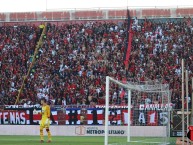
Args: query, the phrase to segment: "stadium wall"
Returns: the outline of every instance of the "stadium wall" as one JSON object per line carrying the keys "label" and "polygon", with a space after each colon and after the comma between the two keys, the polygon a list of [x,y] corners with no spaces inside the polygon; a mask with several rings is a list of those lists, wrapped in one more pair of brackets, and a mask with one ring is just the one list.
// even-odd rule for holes
{"label": "stadium wall", "polygon": [[[105,10],[101,9],[91,10],[72,10],[48,12],[35,12],[15,13],[0,13],[0,22],[18,22],[39,21],[59,21],[80,20],[96,20],[123,19],[127,19],[127,9],[123,8],[124,9],[114,10],[109,10],[111,9]],[[129,12],[131,17],[146,18],[144,17],[153,18],[159,17],[164,18],[176,18],[189,17],[193,16],[193,8],[155,8],[147,9],[149,8],[146,8],[142,9],[130,9]]]}
{"label": "stadium wall", "polygon": [[[52,133],[53,136],[104,136],[104,126],[51,126],[50,129]],[[0,125],[0,135],[39,135],[39,126],[37,125],[27,125],[23,126],[19,125]],[[166,127],[162,126],[131,126],[131,136],[146,137],[161,137],[166,136]],[[110,126],[109,129],[109,136],[126,136],[127,134],[127,127],[125,126]]]}
{"label": "stadium wall", "polygon": [[[22,25],[33,25],[38,26],[42,24],[44,22],[42,21],[27,21],[23,22],[0,22],[0,26],[7,26]],[[49,23],[54,24],[57,26],[60,26],[64,24],[64,23],[67,24],[73,24],[77,23],[75,24],[79,23],[79,24],[83,23],[83,24],[87,22],[87,20],[81,20],[77,21],[74,20],[70,21],[49,21]],[[121,19],[119,20],[104,20],[106,21],[102,20],[96,20],[99,22],[103,22],[101,23],[106,22],[112,22],[116,23],[125,21]]]}

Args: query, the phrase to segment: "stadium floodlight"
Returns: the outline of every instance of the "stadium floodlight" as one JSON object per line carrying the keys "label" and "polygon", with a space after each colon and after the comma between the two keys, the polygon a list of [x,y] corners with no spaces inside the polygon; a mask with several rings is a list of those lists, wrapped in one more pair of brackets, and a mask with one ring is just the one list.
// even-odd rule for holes
{"label": "stadium floodlight", "polygon": [[[106,82],[105,117],[105,132],[104,145],[126,145],[134,143],[137,144],[157,144],[162,145],[169,144],[168,139],[169,141],[170,128],[169,124],[170,116],[169,112],[172,106],[170,106],[170,93],[168,84],[152,83],[142,83],[144,84],[136,83],[124,83],[114,79],[106,75]],[[114,90],[110,88],[114,85],[119,86],[118,90],[125,90],[124,93],[126,98],[121,98],[127,100],[127,104],[126,109],[118,103],[113,103],[112,95]],[[114,114],[113,113],[117,115],[113,117],[117,120],[113,123],[112,123],[110,115]],[[113,134],[112,131],[123,132],[122,134],[117,133]],[[156,101],[152,103],[153,100],[158,100],[157,104]],[[126,123],[122,120],[127,120]],[[146,99],[143,99],[145,95]]]}

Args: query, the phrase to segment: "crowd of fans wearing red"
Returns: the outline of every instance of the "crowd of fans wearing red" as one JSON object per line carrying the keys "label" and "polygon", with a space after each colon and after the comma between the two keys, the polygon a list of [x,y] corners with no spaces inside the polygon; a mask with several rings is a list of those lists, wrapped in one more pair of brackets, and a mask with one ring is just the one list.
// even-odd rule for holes
{"label": "crowd of fans wearing red", "polygon": [[183,57],[185,61],[185,70],[188,70],[189,76],[189,102],[190,104],[191,88],[191,81],[190,81],[193,76],[193,24],[191,18],[185,19],[170,19],[163,21],[159,19],[155,20],[145,20],[139,23],[139,22],[136,18],[132,25],[132,33],[133,35],[131,58],[129,66],[130,77],[134,78],[135,81],[143,81],[154,80],[158,82],[170,84],[171,98],[171,102],[174,103],[176,108],[181,108],[181,82],[182,84],[181,77],[181,61]]}
{"label": "crowd of fans wearing red", "polygon": [[30,58],[32,58],[34,53],[35,45],[38,40],[38,36],[36,30],[37,30],[35,26],[31,26],[27,25],[23,26],[17,25],[19,26],[4,26],[0,27],[0,104],[14,104],[18,90],[22,83],[24,74],[28,73],[27,72],[27,69],[29,65]]}
{"label": "crowd of fans wearing red", "polygon": [[[192,60],[193,58],[193,34],[192,23],[186,21],[170,20],[164,22],[160,21],[146,20],[139,23],[136,18],[132,25],[132,33],[133,37],[130,58],[128,68],[124,64],[124,56],[127,39],[127,23],[100,22],[96,21],[83,24],[79,23],[73,24],[65,24],[58,26],[48,23],[47,28],[47,32],[43,38],[43,45],[38,52],[35,63],[25,83],[24,89],[21,94],[21,104],[30,104],[37,103],[39,98],[44,97],[51,100],[55,100],[55,105],[88,104],[94,105],[97,104],[104,104],[105,94],[105,80],[106,76],[110,76],[121,81],[125,80],[142,81],[156,80],[163,83],[169,83],[172,94],[172,100],[179,109],[180,99],[181,69],[180,62],[182,57],[185,59],[190,78],[192,76],[193,66]],[[39,37],[39,29],[34,26],[26,25],[24,26],[10,26],[0,27],[0,67],[1,71],[0,76],[0,105],[5,104],[14,104],[17,95],[24,76],[26,74],[32,59],[36,43]],[[110,88],[111,103],[116,104],[124,104],[127,100],[126,94],[123,89],[113,84]],[[149,98],[152,103],[160,100]]]}
{"label": "crowd of fans wearing red", "polygon": [[[105,84],[105,77],[108,75],[120,79],[124,76],[126,76],[126,70],[124,66],[123,59],[126,37],[126,26],[123,22],[118,24],[114,23],[88,22],[84,24],[65,24],[61,26],[57,26],[49,24],[47,26],[47,32],[43,39],[43,45],[39,50],[34,67],[32,69],[30,74],[25,83],[26,84],[21,95],[21,101],[23,98],[23,103],[37,102],[38,98],[45,97],[48,99],[55,99],[55,104],[97,104],[104,104]],[[11,57],[14,61],[9,63],[9,65],[5,64],[9,59],[2,54],[4,54],[3,49],[7,52],[8,51],[4,47],[1,51],[2,56],[1,61],[1,67],[7,66],[8,68],[18,66],[19,68],[17,73],[18,79],[13,79],[2,72],[1,88],[1,103],[12,104],[16,97],[18,90],[21,85],[22,77],[26,72],[27,68],[29,68],[29,64],[22,64],[15,61],[19,60],[23,57],[23,52],[20,52],[19,58]],[[23,50],[27,51],[25,63],[30,63],[30,55],[32,54],[29,48],[24,47]],[[25,37],[25,41],[30,43],[29,36]],[[20,35],[18,35],[16,39],[20,39]],[[28,27],[26,29],[30,30],[32,28]],[[9,83],[4,83],[5,79]],[[10,85],[14,82],[14,86]],[[12,36],[10,41],[13,41]],[[12,26],[10,29],[14,29]],[[28,33],[24,34],[28,36]],[[116,89],[115,85],[113,89]],[[9,89],[13,88],[12,91]],[[5,47],[6,45],[1,46]],[[10,28],[8,27],[4,29]]]}

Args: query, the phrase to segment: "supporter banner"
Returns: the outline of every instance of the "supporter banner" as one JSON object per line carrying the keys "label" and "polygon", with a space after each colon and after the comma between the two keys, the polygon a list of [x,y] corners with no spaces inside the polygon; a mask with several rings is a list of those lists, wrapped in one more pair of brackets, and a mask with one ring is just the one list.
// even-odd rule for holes
{"label": "supporter banner", "polygon": [[[140,104],[138,107],[139,110],[161,110],[172,109],[173,105],[174,104],[171,103],[167,104]],[[52,108],[59,108],[59,110],[62,108],[78,108],[76,107],[81,108],[105,108],[105,105],[98,105],[94,106],[86,105],[78,105],[80,106],[74,105],[70,105],[68,106],[55,106]],[[15,109],[20,108],[41,108],[41,106],[39,105],[26,105],[28,106],[20,105],[4,105],[4,108],[7,109],[12,109],[10,108],[14,109],[15,107]],[[114,108],[112,109],[119,108],[128,108],[128,106],[126,105],[112,105],[110,106],[108,107],[110,108]],[[133,106],[130,107],[133,108]]]}
{"label": "supporter banner", "polygon": [[121,109],[110,109],[109,112],[109,123],[107,124],[112,125],[121,125]]}
{"label": "supporter banner", "polygon": [[4,108],[7,109],[21,108],[41,108],[41,106],[39,105],[25,105],[27,106],[21,105],[4,105]]}
{"label": "supporter banner", "polygon": [[90,125],[103,125],[104,115],[103,114],[103,110],[101,109],[92,108],[88,108],[87,111],[86,118],[87,116],[87,124]]}
{"label": "supporter banner", "polygon": [[[31,111],[27,110],[17,110],[19,111],[13,110],[4,110],[6,111],[1,111],[0,114],[0,124],[12,124],[25,125],[29,124],[34,125],[39,125],[41,119],[41,115],[39,114],[34,114],[29,112]],[[57,111],[51,111],[51,123],[59,124],[58,123]],[[53,121],[54,119],[54,123]]]}
{"label": "supporter banner", "polygon": [[[58,124],[58,116],[57,111],[52,110],[51,113],[51,118],[50,123],[53,124]],[[33,114],[33,124],[40,124],[41,116],[40,114]],[[26,119],[26,124],[30,124],[30,118],[29,120],[30,116],[30,111],[28,110],[26,110],[26,117],[25,115]],[[40,110],[36,111],[39,113],[42,111]]]}
{"label": "supporter banner", "polygon": [[[128,110],[127,109],[123,109],[122,112],[122,123],[125,125],[129,124],[128,123]],[[133,116],[133,112],[131,109],[130,116],[130,125],[134,124],[133,123],[133,118],[132,120]]]}
{"label": "supporter banner", "polygon": [[66,118],[65,121],[66,119],[66,124],[69,125],[80,125],[80,115],[81,109],[80,108],[76,109],[78,108],[67,108],[66,111],[66,116],[65,114]]}
{"label": "supporter banner", "polygon": [[[167,104],[140,104],[138,107],[139,110],[164,110],[168,109],[171,110],[173,106],[173,104],[171,103]],[[110,108],[114,108],[112,109],[119,108],[128,108],[128,106],[126,105],[112,105],[110,106],[108,107]],[[105,105],[96,105],[96,108],[105,108]],[[132,108],[133,108],[132,104],[131,107]]]}
{"label": "supporter banner", "polygon": [[24,111],[2,111],[4,112],[0,112],[0,124],[22,124],[22,125],[26,124],[26,112]]}
{"label": "supporter banner", "polygon": [[158,113],[155,111],[148,111],[147,117],[148,115],[147,120],[147,125],[152,126],[158,126]]}
{"label": "supporter banner", "polygon": [[140,104],[139,106],[139,110],[164,110],[168,109],[171,110],[173,106],[173,104],[171,103],[169,104]]}
{"label": "supporter banner", "polygon": [[[89,106],[79,106],[78,108],[73,106],[54,106],[50,107],[52,108],[50,120],[51,120],[51,124],[60,125],[104,125],[104,114],[105,109],[104,106],[97,106],[93,107]],[[130,121],[131,125],[136,126],[136,125],[151,126],[162,126],[167,124],[169,120],[168,119],[168,112],[164,110],[172,107],[172,104],[167,105],[159,104],[152,104],[146,105],[142,104],[137,108],[131,108],[130,117]],[[33,114],[34,107],[36,110],[40,112],[41,110],[40,106],[34,106],[32,105],[27,107],[27,108],[21,105],[9,105],[11,106],[6,106],[4,107],[4,111],[0,111],[0,124],[23,124],[38,125],[41,119],[41,115],[35,114]],[[124,106],[110,106],[109,111],[109,120],[108,124],[116,126],[117,125],[127,125],[128,123],[128,109]]]}

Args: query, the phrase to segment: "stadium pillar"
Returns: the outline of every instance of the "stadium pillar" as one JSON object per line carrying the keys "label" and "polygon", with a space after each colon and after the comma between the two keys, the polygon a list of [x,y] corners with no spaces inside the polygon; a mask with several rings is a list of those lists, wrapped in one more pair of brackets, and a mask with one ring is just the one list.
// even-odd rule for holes
{"label": "stadium pillar", "polygon": [[184,145],[184,144],[185,139],[184,141],[185,138],[184,136],[185,126],[184,122],[185,123],[184,117],[185,119],[184,114],[184,59],[182,59],[182,96],[181,94],[182,102],[182,145]]}
{"label": "stadium pillar", "polygon": [[188,84],[188,71],[187,69],[185,73],[186,77],[186,109],[187,115],[186,113],[187,117],[187,126],[186,130],[188,133],[189,121],[189,106],[188,101],[189,103],[189,97]]}
{"label": "stadium pillar", "polygon": [[[188,134],[189,130],[189,92],[188,85],[189,79],[188,75],[188,71],[187,69],[185,73],[186,77],[186,109],[187,115],[186,113],[187,117],[186,115],[187,119],[186,117],[187,121],[187,125],[186,132]],[[187,142],[187,145],[189,145],[189,142]],[[188,139],[188,135],[187,136],[187,141]],[[192,129],[191,132],[192,134]]]}
{"label": "stadium pillar", "polygon": [[130,119],[131,117],[130,116],[131,112],[130,114],[131,110],[131,91],[132,90],[128,89],[128,120],[127,133],[127,142],[130,142],[131,141],[130,138],[131,135],[130,134],[131,131],[130,130],[131,122],[130,124]]}
{"label": "stadium pillar", "polygon": [[109,121],[108,117],[109,109],[108,110],[109,106],[109,85],[110,81],[109,76],[106,76],[106,94],[105,103],[106,101],[105,105],[106,103],[105,108],[105,134],[104,145],[108,145],[108,121]]}
{"label": "stadium pillar", "polygon": [[193,76],[192,78],[192,82],[191,86],[192,84],[192,88],[191,101],[191,121],[190,125],[193,125]]}

